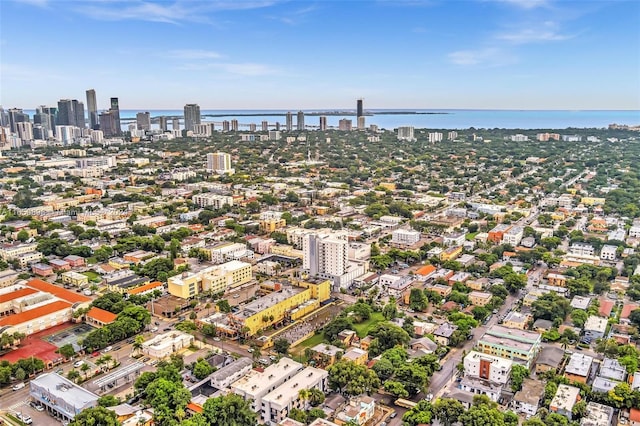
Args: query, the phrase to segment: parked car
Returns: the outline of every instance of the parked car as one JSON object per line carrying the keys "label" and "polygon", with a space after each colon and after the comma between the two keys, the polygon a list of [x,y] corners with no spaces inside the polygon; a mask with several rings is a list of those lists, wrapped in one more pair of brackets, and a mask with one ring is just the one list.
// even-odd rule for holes
{"label": "parked car", "polygon": [[30,416],[20,413],[15,413],[15,417],[22,421],[22,422],[26,424],[30,424],[33,422]]}
{"label": "parked car", "polygon": [[13,386],[12,389],[13,391],[17,391],[21,389],[25,388],[25,384],[24,382],[20,382]]}
{"label": "parked car", "polygon": [[171,327],[167,327],[162,330],[164,331],[171,331]]}
{"label": "parked car", "polygon": [[100,352],[98,351],[94,351],[92,354],[93,357],[98,357],[100,354]]}
{"label": "parked car", "polygon": [[59,368],[55,371],[57,374],[61,374],[60,375],[64,374],[64,370],[63,368]]}
{"label": "parked car", "polygon": [[152,358],[148,357],[143,357],[141,361],[146,363],[147,362]]}
{"label": "parked car", "polygon": [[266,365],[270,364],[269,360],[265,358],[262,358],[258,361],[262,364]]}
{"label": "parked car", "polygon": [[44,411],[44,407],[40,404],[35,401],[31,401],[29,405],[37,411],[39,412],[43,412]]}
{"label": "parked car", "polygon": [[73,365],[73,367],[78,368],[82,366],[85,362],[84,360],[80,360],[76,361]]}
{"label": "parked car", "polygon": [[128,344],[132,344],[136,341],[132,338],[130,338],[126,340],[126,343]]}
{"label": "parked car", "polygon": [[254,349],[253,348],[249,348],[247,351],[250,353],[253,353],[254,351]]}
{"label": "parked car", "polygon": [[110,352],[113,348],[112,346],[108,346],[104,348],[102,352],[105,353],[106,353]]}

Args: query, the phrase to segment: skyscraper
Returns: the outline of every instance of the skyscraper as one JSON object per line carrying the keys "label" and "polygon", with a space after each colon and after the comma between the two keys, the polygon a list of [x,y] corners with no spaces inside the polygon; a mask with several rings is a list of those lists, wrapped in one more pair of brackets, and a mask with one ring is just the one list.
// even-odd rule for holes
{"label": "skyscraper", "polygon": [[101,113],[100,112],[99,117],[100,129],[105,137],[110,137],[119,135],[119,128],[116,127],[116,123],[114,113],[113,111],[105,111]]}
{"label": "skyscraper", "polygon": [[363,112],[363,100],[362,98],[357,100],[357,117],[361,117],[364,115]]}
{"label": "skyscraper", "polygon": [[357,128],[360,130],[364,130],[365,126],[365,117],[363,116],[358,116],[357,119]]}
{"label": "skyscraper", "polygon": [[184,107],[184,114],[185,130],[189,131],[193,131],[196,124],[201,124],[201,118],[200,109],[199,105],[195,104],[186,104]]}
{"label": "skyscraper", "polygon": [[327,117],[325,116],[320,116],[319,119],[319,130],[324,131],[327,129]]}
{"label": "skyscraper", "polygon": [[236,131],[236,133],[239,129],[239,124],[237,119],[232,119],[230,123],[231,125],[231,131]]}
{"label": "skyscraper", "polygon": [[56,124],[62,126],[71,125],[75,125],[75,114],[73,110],[73,105],[72,100],[68,99],[62,99],[58,101],[58,111]]}
{"label": "skyscraper", "polygon": [[339,130],[344,131],[351,131],[352,129],[352,120],[346,118],[344,119],[339,120]]}
{"label": "skyscraper", "polygon": [[178,118],[174,118],[173,120],[172,118],[172,130],[180,130],[180,120]]}
{"label": "skyscraper", "polygon": [[348,244],[347,240],[331,235],[314,233],[305,235],[302,242],[303,260],[303,269],[309,272],[310,276],[318,276],[324,278],[331,278],[343,275],[347,269],[347,258]]}
{"label": "skyscraper", "polygon": [[166,132],[168,129],[168,120],[166,116],[160,116],[159,119],[159,127],[162,132]]}
{"label": "skyscraper", "polygon": [[207,153],[207,171],[220,174],[233,174],[234,170],[231,163],[231,155],[227,153],[219,152],[214,153]]}
{"label": "skyscraper", "polygon": [[18,137],[23,141],[30,141],[34,139],[33,134],[33,127],[32,123],[27,121],[23,122],[17,122],[16,125]]}
{"label": "skyscraper", "polygon": [[137,130],[140,130],[147,131],[151,129],[151,120],[150,113],[148,112],[138,112],[136,115],[136,124]]}
{"label": "skyscraper", "polygon": [[290,111],[286,113],[286,121],[285,130],[289,132],[290,131],[292,131],[293,127],[293,117],[291,112]]}
{"label": "skyscraper", "polygon": [[305,130],[304,117],[304,112],[302,111],[298,111],[297,116],[297,129],[298,131],[302,131]]}
{"label": "skyscraper", "polygon": [[92,129],[98,129],[98,113],[97,106],[96,93],[94,89],[90,89],[86,91],[87,109],[88,109],[89,127]]}
{"label": "skyscraper", "polygon": [[74,114],[74,126],[81,128],[86,128],[85,115],[84,104],[81,102],[74,99],[72,103]]}
{"label": "skyscraper", "polygon": [[397,138],[398,140],[415,141],[416,139],[414,136],[414,127],[412,126],[399,126],[398,129]]}
{"label": "skyscraper", "polygon": [[265,120],[263,120],[261,124],[262,131],[266,131],[270,130],[268,128],[268,122]]}
{"label": "skyscraper", "polygon": [[[115,131],[114,135],[121,135],[121,127],[119,107],[119,99],[113,96],[110,100],[110,113],[111,111]],[[104,129],[100,128],[102,129],[106,137],[108,132],[104,132]]]}
{"label": "skyscraper", "polygon": [[22,109],[17,108],[13,108],[8,110],[9,125],[12,133],[17,133],[17,123],[22,122],[28,122],[29,118],[28,114],[25,114]]}

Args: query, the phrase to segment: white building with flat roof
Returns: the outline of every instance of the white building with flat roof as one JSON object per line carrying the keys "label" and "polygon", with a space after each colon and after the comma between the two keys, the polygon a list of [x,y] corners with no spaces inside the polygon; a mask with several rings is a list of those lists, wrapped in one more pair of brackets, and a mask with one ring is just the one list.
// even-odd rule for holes
{"label": "white building with flat roof", "polygon": [[308,400],[300,398],[300,390],[304,389],[309,390],[315,387],[323,392],[327,389],[328,371],[312,367],[307,367],[298,373],[290,380],[286,381],[262,398],[261,414],[263,422],[269,425],[275,425],[287,417],[292,408],[297,408],[304,411],[308,410]]}
{"label": "white building with flat roof", "polygon": [[580,389],[576,387],[562,384],[560,384],[553,399],[550,404],[549,411],[566,416],[570,421],[573,415],[572,410],[578,400]]}
{"label": "white building with flat roof", "polygon": [[503,385],[508,381],[513,363],[513,361],[503,358],[474,351],[472,351],[464,357],[464,371],[466,376],[488,380],[494,383]]}
{"label": "white building with flat roof", "polygon": [[183,348],[188,347],[193,343],[194,339],[193,335],[177,331],[172,331],[158,335],[147,341],[143,342],[142,347],[142,352],[147,355],[157,358],[163,358],[167,357]]}
{"label": "white building with flat roof", "polygon": [[221,390],[228,389],[232,383],[237,381],[250,372],[252,368],[253,362],[250,358],[245,357],[241,357],[230,364],[219,369],[210,376],[210,383],[213,388]]}
{"label": "white building with flat roof", "polygon": [[35,401],[44,407],[49,414],[63,421],[70,422],[82,411],[88,408],[97,406],[99,397],[95,394],[77,385],[60,375],[55,373],[45,373],[30,381],[29,386],[29,396]]}
{"label": "white building with flat roof", "polygon": [[602,318],[594,315],[590,315],[584,325],[585,337],[589,337],[595,339],[603,337],[608,323],[606,318]]}
{"label": "white building with flat roof", "polygon": [[268,394],[281,385],[295,376],[303,369],[303,365],[289,358],[283,357],[277,363],[270,365],[261,372],[254,370],[237,381],[231,384],[230,388],[232,392],[251,402],[251,409],[256,412],[262,411],[262,399]]}
{"label": "white building with flat roof", "polygon": [[215,209],[221,209],[224,205],[233,206],[233,198],[229,196],[222,195],[211,193],[202,193],[200,194],[196,194],[192,196],[193,203],[201,207],[205,207],[210,206]]}
{"label": "white building with flat roof", "polygon": [[391,242],[393,245],[404,246],[410,246],[420,241],[421,235],[419,231],[403,229],[397,229],[392,232],[392,237]]}

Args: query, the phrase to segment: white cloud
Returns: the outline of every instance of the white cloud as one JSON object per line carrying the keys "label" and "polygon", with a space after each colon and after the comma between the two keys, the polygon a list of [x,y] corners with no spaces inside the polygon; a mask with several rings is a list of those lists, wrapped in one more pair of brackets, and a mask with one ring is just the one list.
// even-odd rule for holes
{"label": "white cloud", "polygon": [[135,20],[176,24],[183,22],[210,22],[208,14],[216,11],[231,10],[244,10],[267,7],[273,5],[274,1],[263,0],[259,1],[217,1],[213,0],[207,1],[187,0],[161,3],[141,0],[135,1],[111,1],[95,2],[78,7],[76,11],[97,20],[115,21],[124,20]]}
{"label": "white cloud", "polygon": [[453,52],[447,55],[450,62],[457,65],[468,66],[480,65],[489,66],[500,66],[509,64],[514,62],[514,58],[507,52],[498,48],[491,47],[474,50],[462,50]]}
{"label": "white cloud", "polygon": [[515,44],[524,44],[540,42],[546,42],[561,41],[573,38],[572,35],[563,34],[559,32],[557,23],[548,20],[535,28],[528,27],[519,29],[512,32],[507,32],[496,35],[496,39]]}
{"label": "white cloud", "polygon": [[496,0],[498,1],[516,6],[525,9],[534,9],[540,7],[544,7],[549,5],[549,0]]}
{"label": "white cloud", "polygon": [[203,50],[199,49],[182,49],[180,50],[172,50],[168,52],[168,57],[176,59],[194,60],[203,59],[218,59],[222,57],[222,55],[214,51]]}
{"label": "white cloud", "polygon": [[49,0],[14,0],[14,2],[38,7],[45,8],[49,7]]}

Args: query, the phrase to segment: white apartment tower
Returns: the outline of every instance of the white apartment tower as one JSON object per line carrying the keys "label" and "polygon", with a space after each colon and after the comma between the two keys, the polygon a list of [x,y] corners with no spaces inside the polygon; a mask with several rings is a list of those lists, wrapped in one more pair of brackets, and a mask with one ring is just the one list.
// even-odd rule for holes
{"label": "white apartment tower", "polygon": [[322,278],[333,278],[345,274],[347,270],[347,263],[348,243],[346,240],[330,235],[308,234],[303,237],[303,269],[309,272],[310,276],[318,276]]}
{"label": "white apartment tower", "polygon": [[218,152],[214,153],[207,153],[207,171],[212,173],[225,174],[233,174],[235,170],[231,166],[231,155],[227,153]]}
{"label": "white apartment tower", "polygon": [[398,127],[398,132],[397,136],[398,140],[414,141],[416,140],[414,136],[414,127],[412,126],[400,126],[402,127]]}

